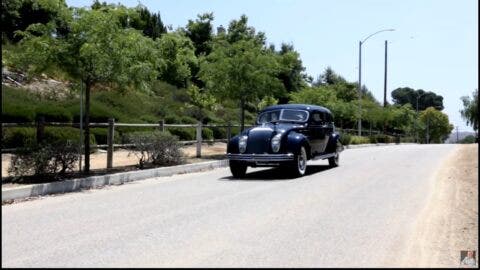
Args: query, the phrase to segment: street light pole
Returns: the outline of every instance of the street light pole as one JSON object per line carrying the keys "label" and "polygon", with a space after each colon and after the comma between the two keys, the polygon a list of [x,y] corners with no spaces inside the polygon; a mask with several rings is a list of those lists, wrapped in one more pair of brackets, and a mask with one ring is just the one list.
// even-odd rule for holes
{"label": "street light pole", "polygon": [[358,86],[359,106],[359,110],[358,129],[358,135],[361,136],[361,128],[362,130],[361,123],[361,91],[362,87],[361,78],[361,58],[362,44],[366,42],[369,38],[379,33],[387,31],[395,31],[395,29],[384,29],[371,34],[364,39],[360,41],[359,42],[359,81]]}
{"label": "street light pole", "polygon": [[361,136],[361,123],[362,125],[361,118],[361,94],[362,96],[361,89],[362,84],[361,81],[361,67],[362,45],[362,41],[359,41],[359,72],[358,93],[359,109],[358,128],[358,136]]}
{"label": "street light pole", "polygon": [[387,102],[386,98],[387,90],[387,51],[388,43],[386,39],[385,41],[385,59],[384,76],[384,102],[383,106],[386,107]]}
{"label": "street light pole", "polygon": [[415,130],[415,141],[418,142],[418,132],[417,128],[418,122],[418,101],[420,97],[426,94],[426,92],[420,95],[417,94],[416,101],[416,113]]}

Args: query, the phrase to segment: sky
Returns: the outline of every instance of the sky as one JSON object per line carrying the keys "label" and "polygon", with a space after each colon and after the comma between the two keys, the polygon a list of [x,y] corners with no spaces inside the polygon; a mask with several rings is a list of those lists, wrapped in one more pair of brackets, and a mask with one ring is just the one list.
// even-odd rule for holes
{"label": "sky", "polygon": [[[213,12],[215,18],[213,22],[214,28],[223,25],[226,29],[230,21],[238,18],[243,14],[247,15],[249,22],[255,29],[266,33],[268,44],[273,43],[278,49],[281,43],[291,43],[299,53],[308,74],[315,78],[329,66],[337,73],[352,82],[358,81],[359,42],[371,34],[384,29],[395,29],[395,31],[381,32],[368,39],[362,46],[362,82],[379,101],[383,102],[384,68],[384,42],[388,40],[387,99],[392,104],[390,92],[399,87],[408,87],[434,92],[444,97],[444,111],[449,117],[450,122],[461,131],[474,131],[461,117],[459,112],[463,107],[460,96],[472,96],[473,91],[478,88],[478,0],[472,0],[316,0],[176,0],[164,1],[132,0],[110,1],[106,3],[120,3],[128,7],[134,7],[140,3],[145,6],[152,12],[160,12],[164,24],[171,25],[174,29],[185,26],[189,20],[194,20],[198,14]],[[90,6],[93,0],[66,0],[68,5],[78,7]]]}

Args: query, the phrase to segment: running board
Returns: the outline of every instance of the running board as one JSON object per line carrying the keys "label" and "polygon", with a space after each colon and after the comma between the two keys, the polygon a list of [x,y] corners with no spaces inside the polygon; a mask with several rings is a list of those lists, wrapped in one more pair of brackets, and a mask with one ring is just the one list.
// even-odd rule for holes
{"label": "running board", "polygon": [[336,153],[329,153],[327,154],[314,156],[311,160],[325,159],[329,158],[334,157]]}

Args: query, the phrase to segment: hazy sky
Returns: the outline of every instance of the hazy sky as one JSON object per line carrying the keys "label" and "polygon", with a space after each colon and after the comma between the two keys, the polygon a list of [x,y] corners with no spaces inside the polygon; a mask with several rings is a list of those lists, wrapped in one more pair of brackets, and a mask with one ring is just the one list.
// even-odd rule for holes
{"label": "hazy sky", "polygon": [[[215,27],[222,25],[226,27],[232,19],[238,19],[243,13],[248,16],[250,25],[266,33],[268,43],[273,43],[278,47],[282,42],[291,43],[300,54],[307,72],[315,78],[328,66],[350,81],[358,81],[358,41],[377,31],[391,27],[396,31],[379,33],[366,41],[362,47],[362,81],[379,101],[383,101],[384,49],[384,41],[388,39],[388,75],[387,100],[391,102],[390,92],[398,87],[407,87],[432,91],[444,97],[444,110],[449,116],[450,122],[462,131],[472,131],[460,117],[459,111],[462,107],[460,96],[470,95],[478,86],[478,0],[361,0],[338,0],[332,1],[310,0],[244,0],[240,1],[216,0],[187,0],[151,1],[124,0],[120,1],[105,1],[109,3],[119,3],[131,7],[141,3],[154,12],[160,12],[164,23],[174,27],[185,26],[189,19],[195,19],[197,14],[213,11],[215,19],[213,23]],[[66,0],[69,6],[88,6],[94,1],[88,0]]]}

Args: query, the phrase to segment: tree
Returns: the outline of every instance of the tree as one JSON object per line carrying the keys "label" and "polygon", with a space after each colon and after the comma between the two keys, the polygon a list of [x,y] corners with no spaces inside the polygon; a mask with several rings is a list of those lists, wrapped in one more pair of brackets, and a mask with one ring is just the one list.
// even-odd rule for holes
{"label": "tree", "polygon": [[2,26],[2,44],[4,44],[8,41],[15,43],[19,42],[22,37],[21,35],[16,35],[16,31],[25,31],[29,25],[39,23],[43,24],[52,23],[55,25],[55,34],[60,35],[65,35],[68,31],[68,23],[66,20],[67,6],[64,0],[40,0],[36,1],[30,0],[7,0],[2,2],[1,24]]}
{"label": "tree", "polygon": [[[18,64],[28,69],[30,73],[39,73],[53,65],[69,74],[72,78],[80,80],[85,87],[86,96],[85,103],[85,172],[89,172],[90,166],[90,130],[89,126],[90,106],[90,93],[93,85],[100,83],[112,83],[122,89],[128,89],[134,86],[141,89],[148,89],[149,84],[157,77],[157,71],[162,64],[159,59],[150,57],[156,54],[154,43],[151,39],[145,37],[136,30],[130,29],[122,29],[117,16],[112,12],[106,12],[98,10],[74,9],[71,15],[70,32],[64,37],[52,36],[53,24],[44,25],[40,24],[32,25],[22,34],[26,37],[20,42],[21,50],[16,59]],[[40,36],[32,35],[31,31],[42,32]]]}
{"label": "tree", "polygon": [[319,75],[317,79],[313,84],[314,86],[327,85],[331,85],[341,83],[346,83],[347,81],[341,76],[335,73],[332,68],[328,66],[323,73]]}
{"label": "tree", "polygon": [[195,47],[195,55],[198,56],[203,55],[207,55],[211,52],[212,31],[213,27],[212,22],[214,18],[213,13],[206,13],[197,15],[197,19],[195,21],[189,20],[186,29],[186,36],[191,39]]}
{"label": "tree", "polygon": [[448,115],[441,112],[432,107],[430,107],[420,113],[420,119],[421,126],[420,132],[420,136],[428,138],[427,143],[433,142],[438,143],[442,143],[449,135],[453,129],[453,125],[449,123]]}
{"label": "tree", "polygon": [[[198,57],[207,55],[211,52],[212,48],[211,44],[213,37],[212,28],[213,30],[212,22],[214,18],[213,13],[206,13],[197,15],[197,19],[195,21],[189,20],[185,32],[186,36],[192,41],[195,48],[195,55]],[[191,75],[191,81],[196,85],[202,89],[205,85],[198,77],[199,68],[197,64],[197,66],[192,67]]]}
{"label": "tree", "polygon": [[478,101],[479,103],[478,94],[478,89],[475,89],[472,94],[472,99],[468,96],[462,96],[461,98],[464,108],[460,111],[462,118],[466,121],[468,125],[472,126],[475,132],[478,132]]}
{"label": "tree", "polygon": [[178,87],[182,87],[186,88],[188,80],[191,77],[193,68],[197,68],[198,64],[198,60],[194,53],[194,46],[190,39],[180,32],[166,33],[159,39],[156,40],[156,44],[158,48],[158,58],[164,60],[166,65],[159,73],[159,78]]}
{"label": "tree", "polygon": [[255,28],[248,25],[248,17],[242,14],[239,20],[233,20],[229,23],[228,32],[226,36],[227,41],[232,44],[241,40],[253,40],[256,45],[264,46],[266,41],[265,33],[261,32],[256,33]]}
{"label": "tree", "polygon": [[206,87],[218,100],[227,99],[240,101],[241,114],[240,118],[242,131],[244,129],[245,111],[246,102],[254,101],[267,95],[284,90],[282,84],[276,77],[278,70],[278,64],[274,56],[267,50],[258,44],[253,40],[240,40],[232,44],[223,39],[219,39],[214,43],[212,52],[207,56],[201,58],[199,77],[202,81],[206,82]]}
{"label": "tree", "polygon": [[[306,86],[306,81],[307,75],[304,73],[305,69],[303,66],[299,53],[295,51],[293,45],[283,43],[279,52],[276,53],[280,67],[280,71],[276,77],[282,82],[287,93],[297,92],[298,91]],[[288,95],[278,97],[280,104],[288,103]]]}
{"label": "tree", "polygon": [[394,104],[403,105],[408,103],[412,105],[412,108],[416,109],[417,103],[417,98],[418,96],[418,111],[424,110],[429,107],[433,107],[438,110],[442,111],[444,107],[443,104],[443,97],[432,92],[427,92],[421,89],[415,90],[411,88],[407,87],[399,88],[392,91],[391,95],[393,100]]}

